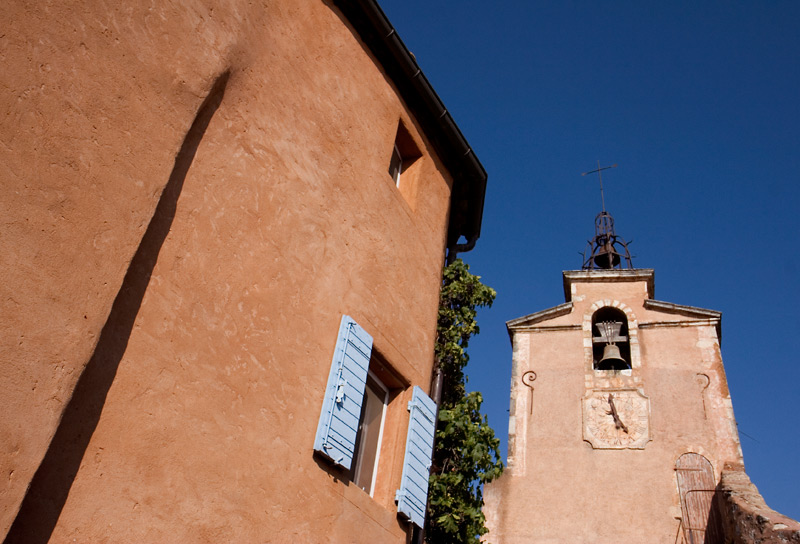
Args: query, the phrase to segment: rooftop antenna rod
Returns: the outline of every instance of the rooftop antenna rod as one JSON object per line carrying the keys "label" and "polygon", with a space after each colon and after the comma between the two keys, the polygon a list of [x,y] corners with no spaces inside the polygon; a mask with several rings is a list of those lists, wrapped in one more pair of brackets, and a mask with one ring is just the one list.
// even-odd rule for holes
{"label": "rooftop antenna rod", "polygon": [[601,198],[602,204],[602,210],[604,213],[606,212],[604,198],[604,194],[602,182],[602,171],[608,169],[615,168],[619,165],[615,164],[608,166],[600,167],[599,159],[597,162],[598,168],[594,170],[582,173],[581,175],[584,176],[594,173],[598,173],[600,185]]}

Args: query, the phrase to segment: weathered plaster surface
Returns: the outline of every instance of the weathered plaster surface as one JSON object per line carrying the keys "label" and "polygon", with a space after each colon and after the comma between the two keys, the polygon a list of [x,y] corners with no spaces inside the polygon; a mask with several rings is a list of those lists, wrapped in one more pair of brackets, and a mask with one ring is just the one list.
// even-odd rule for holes
{"label": "weathered plaster surface", "polygon": [[[319,541],[319,535],[350,542],[405,541],[405,526],[395,517],[393,495],[399,481],[410,391],[398,389],[389,410],[379,478],[373,499],[313,458],[311,449],[340,316],[349,313],[375,338],[375,347],[405,384],[428,386],[451,180],[384,75],[334,8],[321,1],[116,3],[83,2],[2,3],[0,17],[10,22],[0,40],[2,107],[3,216],[0,355],[4,419],[0,423],[0,534],[9,530],[41,460],[43,485],[35,488],[19,529],[52,533],[52,541],[270,541]],[[386,171],[399,120],[403,121],[424,154],[405,188],[398,190]],[[90,361],[93,370],[73,399],[74,387]]]}
{"label": "weathered plaster surface", "polygon": [[[741,454],[719,350],[717,320],[661,309],[660,305],[648,305],[653,287],[644,271],[637,276],[605,279],[572,277],[567,292],[573,307],[568,314],[540,320],[544,312],[510,322],[514,352],[514,377],[528,370],[536,371],[535,396],[532,414],[528,409],[529,389],[516,378],[512,382],[512,408],[516,406],[513,441],[509,440],[509,463],[513,468],[485,488],[487,520],[490,531],[485,540],[498,544],[569,542],[608,543],[675,542],[681,511],[674,469],[676,459],[686,451],[705,454],[719,475],[724,462],[741,463]],[[643,449],[595,449],[583,439],[582,399],[587,392],[599,388],[637,389],[650,399],[650,440]],[[633,369],[625,372],[593,371],[591,348],[591,315],[604,305],[621,309],[628,319]]]}

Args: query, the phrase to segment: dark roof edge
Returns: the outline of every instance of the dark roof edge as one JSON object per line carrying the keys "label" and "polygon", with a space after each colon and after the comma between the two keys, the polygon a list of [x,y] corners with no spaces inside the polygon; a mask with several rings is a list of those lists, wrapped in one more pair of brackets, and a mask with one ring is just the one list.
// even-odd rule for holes
{"label": "dark roof edge", "polygon": [[334,4],[349,22],[380,63],[397,88],[401,96],[417,119],[434,148],[453,178],[447,245],[450,249],[457,244],[461,235],[473,243],[480,235],[487,179],[487,174],[481,163],[415,60],[378,4],[375,0],[333,0]]}

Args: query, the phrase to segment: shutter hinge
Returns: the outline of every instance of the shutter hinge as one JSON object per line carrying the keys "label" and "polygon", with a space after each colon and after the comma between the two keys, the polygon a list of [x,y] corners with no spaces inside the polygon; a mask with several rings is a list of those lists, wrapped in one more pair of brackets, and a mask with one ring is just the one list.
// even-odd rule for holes
{"label": "shutter hinge", "polygon": [[[328,453],[327,449],[328,450],[333,448],[333,446],[327,442],[326,442],[322,445],[323,451],[324,449],[326,453]],[[340,464],[344,458],[344,457],[345,456],[341,455],[337,458],[333,458],[331,455],[331,459],[332,459],[338,464]]]}
{"label": "shutter hinge", "polygon": [[345,398],[345,387],[347,383],[345,379],[340,379],[339,384],[338,382],[335,398],[335,402],[338,404],[342,404]]}

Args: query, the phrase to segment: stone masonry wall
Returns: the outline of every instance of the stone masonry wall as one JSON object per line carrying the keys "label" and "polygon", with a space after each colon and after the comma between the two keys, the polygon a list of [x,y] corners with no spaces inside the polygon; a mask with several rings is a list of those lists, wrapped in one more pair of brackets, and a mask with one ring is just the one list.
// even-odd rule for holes
{"label": "stone masonry wall", "polygon": [[723,524],[726,544],[756,544],[800,542],[800,523],[770,509],[743,469],[727,465],[723,471],[721,480],[717,488],[717,498]]}

